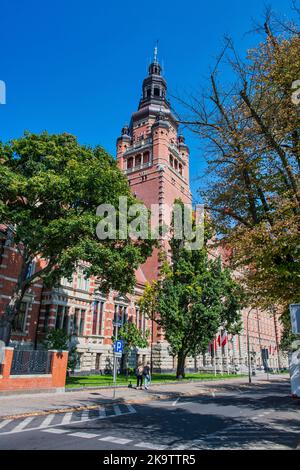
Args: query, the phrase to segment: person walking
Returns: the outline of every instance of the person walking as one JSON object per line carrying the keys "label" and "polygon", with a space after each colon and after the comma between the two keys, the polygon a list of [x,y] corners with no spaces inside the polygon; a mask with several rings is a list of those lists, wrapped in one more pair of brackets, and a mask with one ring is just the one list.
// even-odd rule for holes
{"label": "person walking", "polygon": [[141,391],[142,390],[143,380],[143,368],[144,370],[142,363],[138,363],[138,365],[136,369],[137,384],[136,388],[138,389],[139,387]]}
{"label": "person walking", "polygon": [[151,379],[150,368],[150,364],[147,362],[143,369],[144,383],[144,387],[147,391],[150,384]]}

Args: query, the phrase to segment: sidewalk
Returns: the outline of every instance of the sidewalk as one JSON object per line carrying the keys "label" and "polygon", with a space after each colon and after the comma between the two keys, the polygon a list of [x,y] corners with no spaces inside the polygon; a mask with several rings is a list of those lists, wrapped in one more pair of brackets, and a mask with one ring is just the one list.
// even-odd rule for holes
{"label": "sidewalk", "polygon": [[[242,378],[207,381],[199,381],[180,383],[168,383],[161,385],[152,385],[150,390],[137,390],[133,388],[116,388],[116,398],[113,399],[114,392],[112,388],[76,391],[55,394],[51,393],[43,393],[31,395],[24,395],[6,396],[0,397],[0,417],[12,417],[27,415],[36,415],[72,411],[80,409],[91,409],[99,407],[100,404],[117,403],[141,403],[153,400],[170,400],[185,395],[190,396],[202,394],[203,395],[209,395],[217,391],[242,387],[249,386],[247,377]],[[253,377],[253,384],[267,383],[266,376]],[[271,375],[269,381],[278,380],[288,380],[288,375]]]}

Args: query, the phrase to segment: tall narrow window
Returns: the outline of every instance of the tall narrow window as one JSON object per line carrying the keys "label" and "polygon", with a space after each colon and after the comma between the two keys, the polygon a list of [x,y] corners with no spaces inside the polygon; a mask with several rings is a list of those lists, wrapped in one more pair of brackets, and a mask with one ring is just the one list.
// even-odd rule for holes
{"label": "tall narrow window", "polygon": [[25,332],[26,320],[27,315],[28,303],[26,302],[21,302],[18,312],[14,319],[13,324],[13,331],[21,333]]}
{"label": "tall narrow window", "polygon": [[137,155],[135,158],[135,165],[136,167],[141,165],[141,155]]}
{"label": "tall narrow window", "polygon": [[55,325],[55,329],[60,329],[62,326],[64,311],[64,306],[60,305],[57,306],[56,320]]}
{"label": "tall narrow window", "polygon": [[44,325],[43,329],[45,333],[46,332],[48,328],[48,324],[50,315],[50,306],[49,304],[45,306],[45,314],[44,321]]}
{"label": "tall narrow window", "polygon": [[[127,308],[127,306],[118,304],[115,304],[114,317],[114,322],[118,322],[121,326],[126,323],[127,323],[128,319]],[[115,333],[116,328],[114,326],[114,334],[113,332],[114,336],[116,332]]]}
{"label": "tall narrow window", "polygon": [[67,334],[69,331],[69,319],[70,321],[68,314],[69,310],[67,306],[62,305],[58,305],[57,307],[56,320],[55,325],[55,329],[61,329],[65,331]]}
{"label": "tall narrow window", "polygon": [[84,332],[85,313],[85,310],[81,310],[81,313],[79,325],[79,335],[82,336]]}
{"label": "tall narrow window", "polygon": [[62,325],[62,329],[68,334],[70,329],[70,325],[71,319],[69,316],[69,309],[68,307],[64,307],[63,316]]}
{"label": "tall narrow window", "polygon": [[145,152],[143,155],[143,162],[144,164],[148,163],[150,159],[150,155],[149,152]]}
{"label": "tall narrow window", "polygon": [[75,323],[74,328],[77,335],[82,336],[84,331],[85,312],[85,310],[83,309],[75,309],[75,313],[74,320]]}
{"label": "tall narrow window", "polygon": [[93,306],[93,317],[92,334],[95,335],[101,335],[102,333],[103,314],[104,310],[104,301],[94,301]]}
{"label": "tall narrow window", "polygon": [[131,157],[127,159],[127,169],[129,169],[133,168],[133,158]]}

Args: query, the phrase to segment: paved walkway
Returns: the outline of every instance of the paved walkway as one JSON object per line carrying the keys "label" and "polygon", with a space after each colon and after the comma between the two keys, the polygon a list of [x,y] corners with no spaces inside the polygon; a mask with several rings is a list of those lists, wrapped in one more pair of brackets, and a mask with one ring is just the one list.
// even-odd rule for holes
{"label": "paved walkway", "polygon": [[[0,396],[0,417],[13,417],[17,415],[26,415],[31,416],[52,413],[54,412],[59,413],[69,411],[89,409],[97,408],[101,405],[116,403],[140,403],[155,399],[160,400],[176,399],[181,396],[206,395],[210,395],[221,389],[229,390],[233,388],[248,387],[248,377],[234,379],[190,382],[165,384],[161,385],[152,385],[150,390],[146,391],[132,388],[117,388],[115,398],[113,389],[101,389],[77,391],[53,394],[54,393],[44,393],[28,395]],[[266,382],[266,375],[253,377],[253,383],[256,384]],[[278,380],[279,376],[273,375],[269,375],[270,381],[274,380]],[[288,381],[288,375],[279,377]]]}

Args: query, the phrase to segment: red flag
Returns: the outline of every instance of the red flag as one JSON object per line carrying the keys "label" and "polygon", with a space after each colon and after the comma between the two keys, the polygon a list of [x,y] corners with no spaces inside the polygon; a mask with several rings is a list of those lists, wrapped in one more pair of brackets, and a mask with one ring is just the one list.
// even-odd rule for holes
{"label": "red flag", "polygon": [[218,345],[224,347],[226,345],[227,341],[227,333],[225,329],[222,333],[223,334],[219,334],[217,339],[218,343]]}
{"label": "red flag", "polygon": [[228,339],[227,334],[227,333],[224,329],[221,340],[222,342],[222,346],[223,348],[226,344]]}

